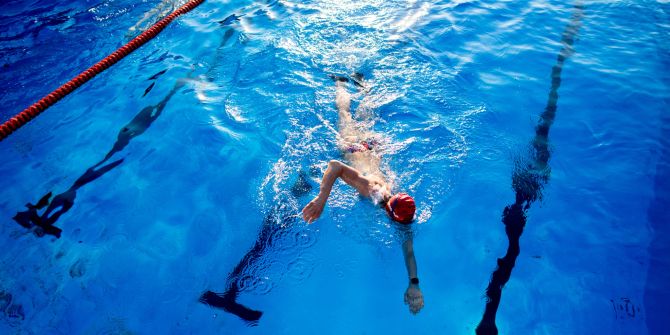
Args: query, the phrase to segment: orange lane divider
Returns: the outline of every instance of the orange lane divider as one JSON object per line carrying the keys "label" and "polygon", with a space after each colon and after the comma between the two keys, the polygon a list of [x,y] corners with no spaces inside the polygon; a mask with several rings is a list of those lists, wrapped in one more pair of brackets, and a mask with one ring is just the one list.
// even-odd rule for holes
{"label": "orange lane divider", "polygon": [[0,141],[2,141],[15,131],[30,121],[45,110],[70,93],[132,52],[137,49],[160,33],[163,29],[177,17],[190,11],[206,0],[191,0],[170,14],[154,24],[148,29],[120,48],[83,72],[47,95],[12,118],[0,125]]}

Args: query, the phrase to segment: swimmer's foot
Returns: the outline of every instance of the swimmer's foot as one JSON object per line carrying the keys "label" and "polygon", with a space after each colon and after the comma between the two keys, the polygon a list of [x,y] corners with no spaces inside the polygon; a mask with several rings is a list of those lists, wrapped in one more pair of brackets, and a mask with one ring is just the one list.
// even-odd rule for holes
{"label": "swimmer's foot", "polygon": [[340,82],[344,83],[349,81],[349,79],[345,77],[341,76],[334,75],[332,74],[327,75],[334,81],[336,82]]}
{"label": "swimmer's foot", "polygon": [[364,75],[359,72],[356,72],[351,75],[351,78],[355,85],[361,88],[365,88],[364,79]]}
{"label": "swimmer's foot", "polygon": [[360,72],[356,72],[350,75],[351,79],[360,92],[364,93],[365,94],[369,93],[370,90],[366,84],[364,79],[364,75]]}
{"label": "swimmer's foot", "polygon": [[247,307],[236,302],[236,294],[229,293],[220,295],[211,291],[206,291],[199,299],[200,302],[214,307],[220,308],[227,312],[235,315],[248,322],[255,322],[259,320],[263,313],[260,311],[253,310],[248,308]]}

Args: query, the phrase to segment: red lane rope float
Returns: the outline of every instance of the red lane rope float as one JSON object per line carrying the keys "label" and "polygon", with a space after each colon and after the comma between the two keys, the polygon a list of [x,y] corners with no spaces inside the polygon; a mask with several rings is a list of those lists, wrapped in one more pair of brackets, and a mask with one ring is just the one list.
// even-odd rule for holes
{"label": "red lane rope float", "polygon": [[0,125],[0,141],[2,141],[15,131],[30,121],[45,110],[70,93],[132,52],[140,47],[153,38],[177,17],[190,11],[206,0],[191,0],[176,10],[153,25],[135,38],[80,74],[47,95],[7,121]]}

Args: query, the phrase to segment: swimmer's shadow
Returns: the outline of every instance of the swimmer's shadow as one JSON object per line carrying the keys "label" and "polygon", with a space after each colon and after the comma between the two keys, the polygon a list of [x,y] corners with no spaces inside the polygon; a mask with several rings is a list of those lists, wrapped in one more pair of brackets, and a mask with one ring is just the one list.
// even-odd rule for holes
{"label": "swimmer's shadow", "polygon": [[[265,254],[277,229],[281,229],[286,226],[290,226],[297,216],[290,213],[285,212],[285,208],[281,206],[277,206],[269,215],[264,218],[263,224],[255,243],[247,252],[234,269],[230,273],[227,280],[227,290],[223,293],[217,293],[209,290],[204,292],[198,300],[202,303],[214,307],[222,309],[227,312],[237,316],[255,326],[264,312],[251,309],[243,305],[236,302],[237,297],[239,293],[238,282],[247,267],[252,265]],[[290,191],[292,196],[298,199],[303,197],[313,190],[313,186],[310,183],[307,175],[304,171],[300,171],[296,180]],[[277,224],[277,220],[281,220],[281,224]]]}

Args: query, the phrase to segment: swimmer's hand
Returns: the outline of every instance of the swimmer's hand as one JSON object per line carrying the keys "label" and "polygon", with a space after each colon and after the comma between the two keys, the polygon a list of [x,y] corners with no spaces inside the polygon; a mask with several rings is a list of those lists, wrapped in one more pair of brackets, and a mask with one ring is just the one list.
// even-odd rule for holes
{"label": "swimmer's hand", "polygon": [[404,303],[409,305],[409,309],[412,314],[417,314],[424,306],[424,302],[422,293],[418,285],[410,283],[404,295]]}
{"label": "swimmer's hand", "polygon": [[325,206],[326,200],[317,196],[305,206],[303,210],[302,209],[303,218],[306,222],[310,224],[319,218]]}

